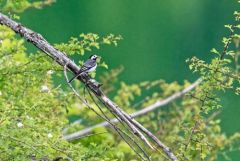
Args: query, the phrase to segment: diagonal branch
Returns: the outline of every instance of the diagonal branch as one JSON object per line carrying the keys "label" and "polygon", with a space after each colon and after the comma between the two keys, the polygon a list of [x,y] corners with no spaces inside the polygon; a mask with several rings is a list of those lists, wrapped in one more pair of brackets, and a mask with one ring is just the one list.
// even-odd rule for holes
{"label": "diagonal branch", "polygon": [[[170,103],[181,97],[187,93],[191,91],[197,87],[200,84],[201,80],[202,79],[199,79],[181,91],[174,94],[162,100],[159,100],[152,104],[144,108],[143,109],[129,115],[133,118],[141,116],[153,111]],[[87,134],[92,132],[95,128],[104,127],[110,126],[109,125],[109,123],[105,121],[106,122],[103,122],[81,130],[67,135],[65,135],[65,137],[73,139]],[[115,123],[119,122],[119,120],[115,118],[114,118],[110,120],[110,122]],[[64,131],[66,132],[68,128],[65,128]]]}
{"label": "diagonal branch", "polygon": [[[164,146],[161,145],[160,142],[151,132],[141,126],[137,126],[141,124],[132,119],[129,115],[124,112],[113,102],[104,94],[100,88],[99,89],[100,85],[96,80],[90,78],[86,75],[82,75],[78,77],[78,81],[79,80],[86,85],[105,106],[108,110],[114,112],[132,131],[132,132],[142,140],[146,139],[144,135],[140,132],[142,131],[158,145],[172,161],[176,161],[178,160],[168,147]],[[18,23],[1,13],[0,14],[0,24],[7,26],[17,33],[21,35],[23,37],[28,41],[33,44],[54,60],[60,65],[63,66],[67,65],[67,68],[75,75],[76,75],[80,68],[69,58],[64,53],[59,51],[56,49],[50,44],[39,34],[25,27]]]}
{"label": "diagonal branch", "polygon": [[[103,116],[96,111],[90,104],[88,104],[87,100],[83,99],[69,82],[69,80],[67,76],[67,63],[64,67],[64,74],[66,81],[68,85],[79,100],[84,104],[97,115],[108,122],[119,135],[131,148],[142,160],[145,160],[137,151],[134,147],[124,136],[125,136],[130,139],[133,143],[135,145],[136,145],[148,160],[150,160],[149,157],[142,147],[132,138],[126,133],[119,128],[117,126],[110,122],[110,120],[104,114]],[[73,139],[71,138],[63,137],[70,142]]]}

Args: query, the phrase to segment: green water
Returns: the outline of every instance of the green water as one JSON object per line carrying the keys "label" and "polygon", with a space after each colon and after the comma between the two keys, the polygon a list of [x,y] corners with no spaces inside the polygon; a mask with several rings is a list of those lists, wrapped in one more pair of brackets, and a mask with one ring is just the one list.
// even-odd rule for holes
{"label": "green water", "polygon": [[[120,34],[123,36],[124,40],[120,42],[118,47],[111,47],[107,46],[96,52],[97,54],[101,55],[108,64],[110,68],[114,68],[122,64],[125,66],[125,70],[120,79],[129,83],[133,83],[145,80],[165,79],[169,82],[177,80],[182,83],[184,79],[194,81],[198,75],[193,75],[189,70],[185,62],[186,59],[195,55],[206,60],[210,58],[209,50],[214,47],[221,49],[221,38],[229,33],[223,26],[233,21],[233,12],[238,9],[236,0],[183,0],[179,1],[171,0],[76,0],[58,0],[58,2],[50,7],[47,7],[43,10],[38,10],[30,9],[22,15],[21,22],[27,26],[40,33],[52,43],[66,42],[70,36],[77,36],[82,32],[86,33],[91,32],[98,33],[101,35],[105,35],[109,33]],[[229,135],[236,131],[240,131],[240,98],[231,94],[222,94],[223,101],[222,102],[223,107],[221,117],[222,121],[221,123],[223,130]],[[233,154],[235,161],[240,160],[240,154]]]}

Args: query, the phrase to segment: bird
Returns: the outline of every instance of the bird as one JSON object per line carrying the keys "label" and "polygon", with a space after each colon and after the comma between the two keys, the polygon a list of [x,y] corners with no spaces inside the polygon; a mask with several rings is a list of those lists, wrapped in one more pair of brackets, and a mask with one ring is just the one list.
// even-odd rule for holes
{"label": "bird", "polygon": [[74,77],[69,80],[68,83],[70,83],[81,74],[84,73],[82,72],[89,73],[95,71],[97,67],[97,61],[96,63],[98,56],[94,54],[95,55],[91,55],[88,60],[85,61],[83,65]]}

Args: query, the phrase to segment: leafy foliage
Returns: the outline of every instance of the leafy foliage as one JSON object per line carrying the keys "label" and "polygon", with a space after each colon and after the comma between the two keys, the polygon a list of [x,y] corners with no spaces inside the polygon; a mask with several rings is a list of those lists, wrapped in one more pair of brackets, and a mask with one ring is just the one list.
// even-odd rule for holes
{"label": "leafy foliage", "polygon": [[[100,49],[100,45],[104,45],[102,44],[109,45],[114,44],[116,47],[119,40],[120,41],[122,39],[121,35],[116,36],[112,34],[110,34],[106,36],[101,38],[96,34],[92,33],[83,34],[85,33],[83,33],[79,35],[80,39],[73,37],[72,36],[68,42],[68,43],[55,44],[55,47],[61,51],[66,53],[69,55],[75,55],[73,54],[81,55],[81,56],[85,55],[86,51],[89,52],[90,52],[94,49]],[[99,66],[106,68],[108,68],[108,65],[104,62],[102,60],[101,64],[99,61]],[[78,63],[81,65],[85,62],[81,61]],[[94,76],[96,75],[91,75]]]}
{"label": "leafy foliage", "polygon": [[[112,130],[103,127],[94,129],[94,135],[77,139],[71,142],[64,140],[63,135],[68,134],[103,121],[91,111],[73,95],[71,91],[62,86],[55,86],[53,79],[61,79],[56,75],[62,75],[62,69],[40,52],[29,54],[26,49],[24,40],[19,38],[8,27],[0,26],[0,111],[0,160],[29,160],[34,158],[39,159],[43,158],[51,160],[61,157],[66,159],[71,158],[75,160],[132,160],[136,160],[137,156]],[[240,43],[239,26],[240,17],[239,12],[235,12],[236,25],[225,25],[230,32],[230,36],[223,39],[223,53],[214,48],[210,52],[216,56],[207,62],[196,57],[187,60],[190,69],[201,77],[201,84],[193,91],[179,100],[173,102],[163,109],[143,115],[138,119],[144,126],[152,131],[165,143],[170,147],[180,160],[216,160],[220,154],[229,160],[228,152],[239,150],[240,133],[236,133],[231,136],[227,136],[222,132],[218,115],[221,107],[219,93],[235,91],[236,95],[240,94],[240,82],[239,47]],[[177,92],[181,91],[190,84],[187,80],[181,85],[176,82],[168,83],[163,80],[147,81],[131,84],[119,81],[118,76],[123,70],[123,66],[103,73],[99,80],[104,84],[103,88],[114,100],[120,106],[129,112],[134,112],[140,108],[144,108]],[[102,45],[116,45],[123,37],[110,34],[102,38],[95,33],[82,34],[77,38],[71,38],[68,43],[55,44],[55,47],[71,56],[78,54],[81,58],[86,54],[96,49],[100,49]],[[21,12],[30,7],[38,8],[53,3],[53,0],[35,1],[1,0],[0,7],[5,12]],[[165,156],[160,152],[155,152],[151,154],[152,160],[164,160]],[[80,83],[75,81],[75,88],[84,94],[84,89]],[[92,106],[98,110],[95,104],[86,92],[85,97]],[[102,62],[102,66],[107,67],[106,63]]]}
{"label": "leafy foliage", "polygon": [[30,8],[35,8],[40,9],[45,6],[48,5],[50,5],[56,1],[54,0],[40,0],[36,1],[36,0],[35,1],[23,0],[0,0],[0,4],[1,10],[2,11],[6,13],[10,12],[13,13],[17,13],[22,12],[27,9]]}
{"label": "leafy foliage", "polygon": [[117,46],[117,42],[123,38],[120,35],[116,36],[112,34],[110,34],[107,36],[101,38],[96,34],[92,33],[84,34],[83,33],[79,35],[80,39],[73,37],[72,36],[68,43],[56,44],[55,47],[62,51],[67,53],[70,55],[77,54],[84,55],[86,51],[91,51],[94,49],[100,49],[100,45],[105,44],[113,44],[116,46]]}

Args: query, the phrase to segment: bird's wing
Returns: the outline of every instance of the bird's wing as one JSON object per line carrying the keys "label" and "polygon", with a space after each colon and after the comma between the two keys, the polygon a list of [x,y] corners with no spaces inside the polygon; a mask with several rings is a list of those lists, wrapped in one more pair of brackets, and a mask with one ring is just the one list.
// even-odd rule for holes
{"label": "bird's wing", "polygon": [[94,60],[88,59],[83,65],[80,70],[79,72],[81,73],[82,72],[86,72],[87,71],[96,65],[96,62]]}
{"label": "bird's wing", "polygon": [[88,72],[88,70],[89,70],[95,66],[96,65],[96,61],[89,59],[83,64],[83,65],[78,72],[73,78],[68,81],[68,83],[70,83],[76,78],[83,72]]}

